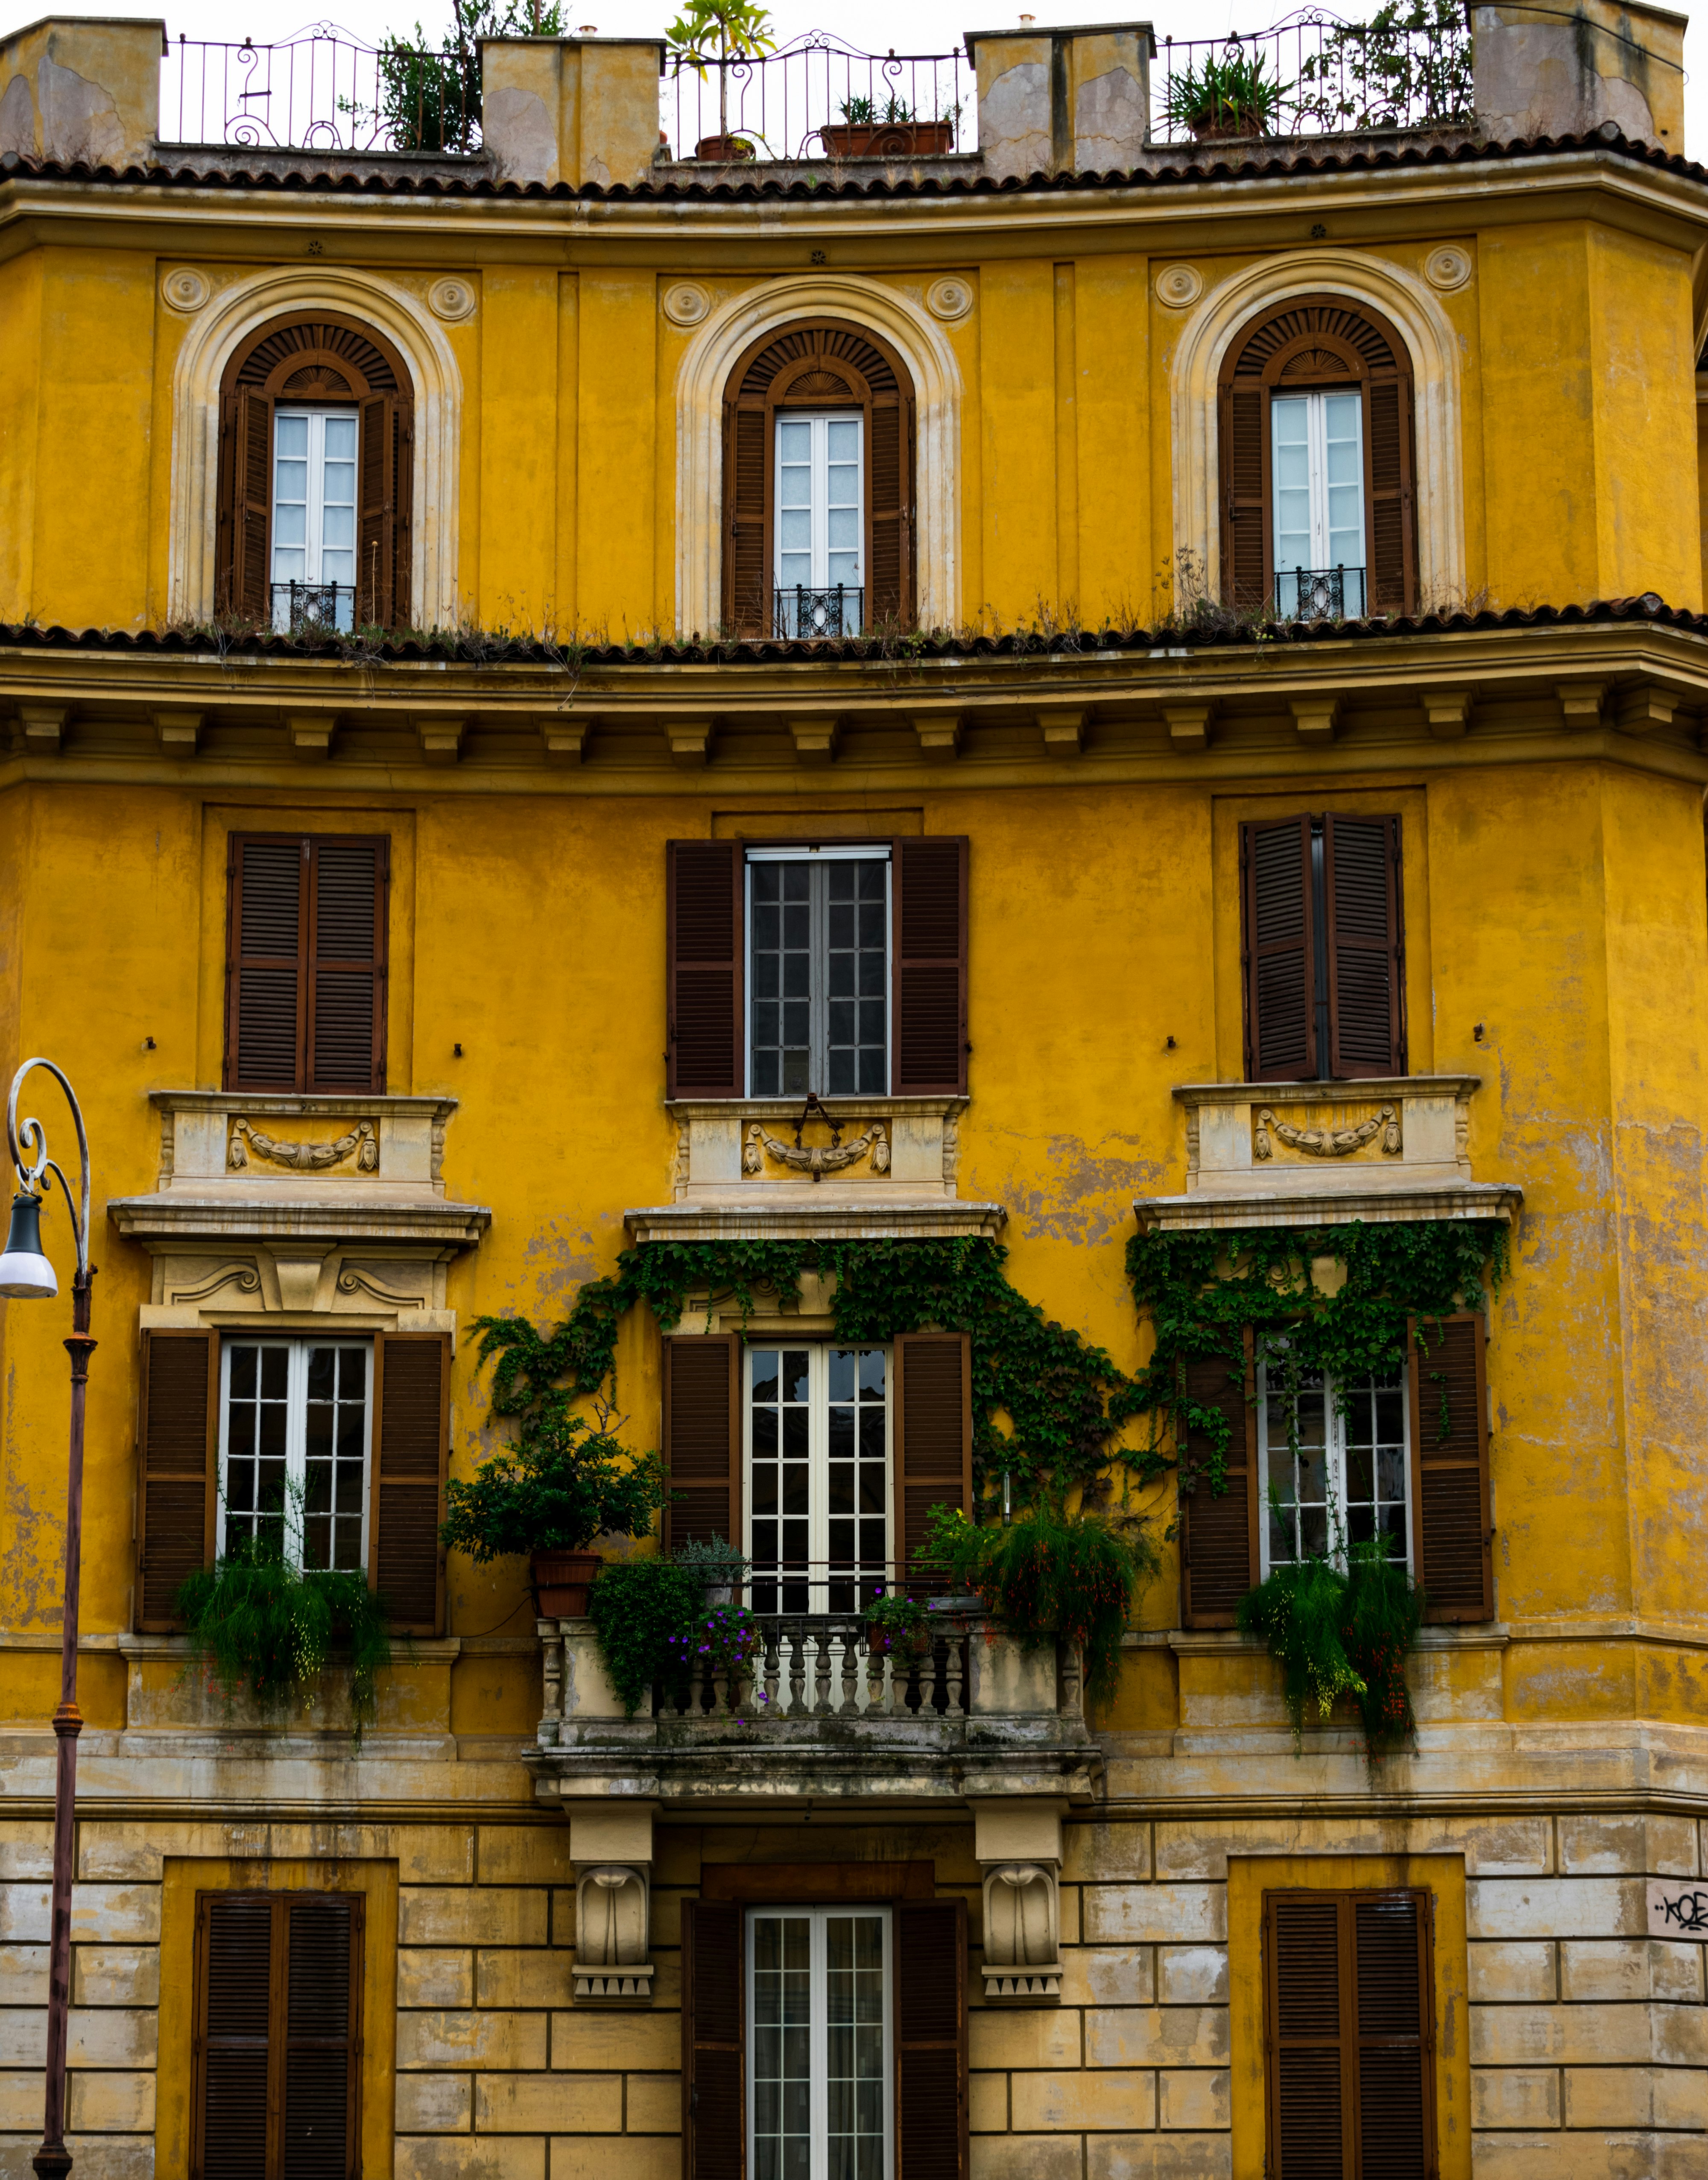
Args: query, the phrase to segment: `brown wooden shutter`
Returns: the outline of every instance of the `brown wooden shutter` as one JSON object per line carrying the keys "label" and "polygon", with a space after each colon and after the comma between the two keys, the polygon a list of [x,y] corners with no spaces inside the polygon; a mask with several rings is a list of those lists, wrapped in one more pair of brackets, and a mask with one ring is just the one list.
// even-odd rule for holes
{"label": "brown wooden shutter", "polygon": [[966,2180],[969,2157],[966,1907],[963,1900],[898,1904],[895,1909],[894,1979],[898,2180]]}
{"label": "brown wooden shutter", "polygon": [[[1183,1391],[1196,1405],[1218,1411],[1227,1420],[1230,1433],[1224,1458],[1226,1489],[1218,1495],[1201,1473],[1181,1501],[1181,1620],[1185,1627],[1232,1627],[1238,1600],[1260,1580],[1259,1525],[1262,1514],[1258,1488],[1257,1425],[1251,1332],[1246,1329],[1243,1366],[1222,1355],[1194,1357],[1184,1363]],[[1187,1435],[1185,1451],[1189,1462],[1200,1468],[1214,1451],[1215,1441],[1210,1432],[1193,1429]]]}
{"label": "brown wooden shutter", "polygon": [[1307,1892],[1265,1895],[1263,1947],[1266,1983],[1268,2164],[1273,2179],[1425,2180],[1435,2172],[1431,1902],[1425,1892]]}
{"label": "brown wooden shutter", "polygon": [[444,1573],[439,1534],[448,1449],[450,1342],[448,1334],[381,1334],[375,1336],[369,1583],[386,1602],[394,1629],[411,1634],[432,1635],[442,1632]]}
{"label": "brown wooden shutter", "polygon": [[667,844],[667,1094],[673,1098],[737,1098],[744,1093],[743,945],[744,860],[739,842],[673,841]]}
{"label": "brown wooden shutter", "polygon": [[742,1348],[733,1335],[671,1336],[663,1341],[665,1457],[673,1495],[667,1513],[668,1539],[673,1550],[691,1540],[719,1538],[740,1550],[742,1540],[740,1390]]}
{"label": "brown wooden shutter", "polygon": [[144,1331],[140,1407],[137,1626],[141,1632],[168,1632],[179,1626],[174,1603],[178,1588],[189,1575],[209,1563],[214,1555],[218,1433],[218,1339],[211,1331]]}
{"label": "brown wooden shutter", "polygon": [[196,1899],[190,2172],[195,2180],[356,2180],[360,2172],[361,1996],[365,1901],[360,1894],[200,1892]]}
{"label": "brown wooden shutter", "polygon": [[393,491],[395,506],[392,608],[388,625],[401,630],[413,625],[413,542],[414,411],[412,403],[401,396],[394,400],[393,411],[394,436]]}
{"label": "brown wooden shutter", "polygon": [[1315,974],[1310,818],[1303,817],[1274,823],[1246,823],[1241,828],[1247,1081],[1255,1082],[1308,1080],[1317,1073]]}
{"label": "brown wooden shutter", "polygon": [[302,1026],[306,1001],[310,843],[299,837],[233,835],[229,845],[226,1088],[240,1091],[296,1091],[302,1088]]}
{"label": "brown wooden shutter", "polygon": [[771,545],[769,475],[772,465],[766,407],[741,405],[731,399],[725,410],[725,617],[736,634],[743,637],[764,638],[772,634],[771,598],[773,559]]}
{"label": "brown wooden shutter", "polygon": [[744,2180],[745,2157],[743,2033],[743,1909],[736,1903],[700,1900],[684,1902],[682,1910],[682,2078],[684,2180]]}
{"label": "brown wooden shutter", "polygon": [[392,394],[382,394],[363,400],[360,405],[360,517],[358,536],[356,620],[387,627],[392,625],[396,547],[397,404]]}
{"label": "brown wooden shutter", "polygon": [[892,1095],[965,1094],[968,1080],[968,1005],[969,845],[965,836],[927,836],[897,840],[892,845]]}
{"label": "brown wooden shutter", "polygon": [[386,837],[353,836],[322,836],[312,844],[308,962],[306,1084],[314,1092],[382,1093],[385,1086],[388,845]]}
{"label": "brown wooden shutter", "polygon": [[1220,393],[1219,419],[1222,474],[1222,586],[1227,602],[1239,609],[1260,610],[1270,595],[1268,391],[1263,387],[1225,385]]}
{"label": "brown wooden shutter", "polygon": [[901,394],[875,396],[869,416],[868,490],[867,625],[890,618],[909,625],[913,614],[910,575],[912,402]]}
{"label": "brown wooden shutter", "polygon": [[1486,1621],[1494,1616],[1484,1318],[1469,1312],[1441,1320],[1412,1319],[1409,1340],[1411,1420],[1411,1471],[1414,1573],[1426,1596],[1425,1620],[1443,1622]]}
{"label": "brown wooden shutter", "polygon": [[1367,438],[1366,469],[1370,609],[1397,614],[1411,610],[1415,602],[1414,502],[1412,474],[1414,431],[1412,383],[1409,373],[1373,376],[1367,389]]}
{"label": "brown wooden shutter", "polygon": [[920,1333],[896,1336],[892,1350],[896,1522],[898,1533],[898,1573],[912,1591],[942,1586],[943,1578],[919,1572],[914,1555],[926,1540],[929,1511],[937,1504],[955,1506],[969,1516],[972,1511],[970,1340],[964,1333]]}
{"label": "brown wooden shutter", "polygon": [[226,609],[238,618],[265,624],[272,620],[270,573],[270,521],[272,497],[272,402],[265,394],[244,387],[233,397],[232,469],[233,548],[230,596]]}
{"label": "brown wooden shutter", "polygon": [[1403,1074],[1406,1069],[1399,818],[1337,818],[1332,814],[1323,819],[1331,1074],[1338,1080]]}

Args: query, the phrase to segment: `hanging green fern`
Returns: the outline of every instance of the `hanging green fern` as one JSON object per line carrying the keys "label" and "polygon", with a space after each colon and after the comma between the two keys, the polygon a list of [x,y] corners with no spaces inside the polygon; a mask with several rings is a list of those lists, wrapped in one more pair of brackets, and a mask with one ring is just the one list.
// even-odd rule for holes
{"label": "hanging green fern", "polygon": [[1421,1622],[1425,1599],[1402,1566],[1389,1560],[1380,1539],[1351,1544],[1343,1566],[1315,1556],[1279,1567],[1241,1599],[1236,1612],[1239,1632],[1262,1639],[1282,1671],[1282,1692],[1299,1753],[1308,1714],[1325,1725],[1341,1696],[1351,1694],[1359,1711],[1366,1759],[1372,1767],[1414,1741],[1416,1723],[1403,1667]]}

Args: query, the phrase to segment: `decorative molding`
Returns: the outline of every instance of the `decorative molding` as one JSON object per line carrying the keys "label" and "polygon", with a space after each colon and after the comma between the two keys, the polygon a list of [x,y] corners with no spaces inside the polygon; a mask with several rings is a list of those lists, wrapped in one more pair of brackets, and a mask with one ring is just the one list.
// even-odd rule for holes
{"label": "decorative molding", "polygon": [[934,317],[945,323],[958,323],[969,316],[975,306],[975,292],[971,280],[958,276],[947,276],[933,282],[925,291],[926,306]]}
{"label": "decorative molding", "polygon": [[650,2002],[653,1968],[647,1958],[650,1912],[650,1865],[603,1863],[578,1871],[576,1887],[577,1912],[574,1996],[577,2001],[635,2004]]}
{"label": "decorative molding", "polygon": [[195,1285],[174,1285],[170,1298],[173,1304],[181,1305],[201,1302],[229,1285],[235,1285],[241,1292],[252,1294],[261,1291],[261,1275],[252,1262],[247,1264],[234,1262],[223,1266],[214,1274]]}
{"label": "decorative molding", "polygon": [[1253,1148],[1255,1159],[1267,1161],[1272,1155],[1271,1135],[1287,1146],[1319,1158],[1343,1158],[1381,1135],[1381,1151],[1387,1155],[1401,1155],[1403,1147],[1401,1122],[1394,1105],[1384,1104],[1378,1114],[1345,1127],[1299,1128],[1279,1120],[1272,1109],[1266,1106],[1256,1115]]}
{"label": "decorative molding", "polygon": [[986,2001],[1059,1999],[1061,1994],[1058,1864],[1042,1861],[987,1863],[983,1873],[985,1941],[983,1968]]}
{"label": "decorative molding", "polygon": [[173,614],[192,622],[211,619],[215,597],[215,509],[218,469],[219,389],[225,366],[241,344],[271,320],[290,312],[321,310],[343,313],[369,322],[399,349],[410,375],[415,398],[414,537],[411,575],[412,612],[420,625],[455,625],[460,604],[457,572],[463,388],[461,374],[444,330],[416,293],[377,272],[320,262],[266,269],[237,278],[200,311],[185,333],[173,373],[168,591]]}
{"label": "decorative molding", "polygon": [[417,1281],[417,1291],[412,1291],[389,1285],[376,1276],[372,1269],[361,1266],[347,1266],[338,1273],[336,1284],[338,1293],[349,1296],[364,1293],[383,1305],[399,1307],[417,1307],[422,1305]]}
{"label": "decorative molding", "polygon": [[[870,1097],[809,1099],[777,1098],[668,1101],[667,1109],[678,1129],[669,1184],[677,1207],[692,1203],[707,1211],[753,1205],[769,1217],[783,1203],[811,1203],[814,1219],[824,1217],[833,1201],[864,1218],[941,1205],[954,1197],[958,1164],[958,1116],[965,1100],[957,1097]],[[805,1140],[809,1123],[825,1131],[829,1141],[815,1145]],[[850,1172],[864,1153],[869,1159],[864,1171]]]}
{"label": "decorative molding", "polygon": [[353,1131],[333,1141],[323,1142],[295,1142],[275,1137],[255,1127],[247,1119],[239,1115],[233,1123],[227,1161],[230,1170],[244,1170],[248,1165],[248,1148],[266,1160],[300,1171],[322,1171],[354,1155],[357,1170],[365,1173],[376,1173],[380,1168],[380,1146],[372,1122],[364,1118]]}
{"label": "decorative molding", "polygon": [[1473,269],[1473,259],[1468,249],[1457,245],[1444,245],[1431,251],[1425,261],[1424,270],[1425,278],[1432,287],[1444,292],[1453,292],[1464,286],[1470,278]]}
{"label": "decorative molding", "polygon": [[761,282],[714,308],[686,347],[676,377],[676,617],[679,630],[713,630],[722,620],[723,399],[728,375],[750,344],[801,317],[833,317],[866,327],[899,350],[914,380],[916,421],[914,501],[916,527],[917,617],[922,625],[954,625],[958,620],[962,381],[956,355],[940,323],[909,297],[884,282],[857,274],[817,272]]}
{"label": "decorative molding", "polygon": [[862,1133],[843,1144],[839,1123],[832,1121],[832,1141],[829,1146],[803,1145],[799,1139],[802,1123],[797,1122],[795,1143],[788,1145],[767,1132],[760,1122],[750,1125],[743,1159],[744,1171],[751,1176],[763,1174],[766,1156],[794,1170],[808,1173],[814,1182],[821,1181],[825,1174],[841,1171],[870,1153],[870,1171],[881,1175],[889,1170],[890,1152],[882,1121],[870,1121]]}
{"label": "decorative molding", "polygon": [[771,1203],[758,1198],[703,1205],[686,1203],[627,1209],[623,1219],[632,1241],[715,1241],[784,1240],[942,1239],[969,1236],[997,1238],[1008,1215],[1001,1203],[951,1199],[886,1201],[875,1194],[870,1204],[836,1200],[815,1205],[810,1197]]}
{"label": "decorative molding", "polygon": [[1173,538],[1175,551],[1196,554],[1212,594],[1219,594],[1221,526],[1217,393],[1222,361],[1236,336],[1251,318],[1299,294],[1324,292],[1370,306],[1392,322],[1406,345],[1414,372],[1417,537],[1419,588],[1423,600],[1458,597],[1464,589],[1462,355],[1458,337],[1433,289],[1396,264],[1350,247],[1319,244],[1264,258],[1230,275],[1209,290],[1182,330],[1171,370],[1171,428],[1174,458]]}
{"label": "decorative molding", "polygon": [[661,299],[661,309],[670,323],[689,329],[703,322],[711,310],[712,300],[710,291],[697,281],[678,281],[664,289]]}
{"label": "decorative molding", "polygon": [[200,311],[207,302],[211,294],[211,284],[205,274],[193,267],[181,267],[170,270],[162,276],[160,285],[161,298],[172,311],[181,315],[190,316]]}
{"label": "decorative molding", "polygon": [[428,290],[428,303],[434,314],[444,322],[454,323],[464,322],[474,315],[478,301],[477,289],[472,281],[453,275],[434,282]]}
{"label": "decorative molding", "polygon": [[1184,310],[1198,301],[1203,292],[1204,284],[1202,276],[1196,267],[1184,262],[1163,267],[1157,274],[1155,285],[1158,299],[1165,306],[1173,310]]}
{"label": "decorative molding", "polygon": [[1205,1189],[1181,1196],[1140,1199],[1133,1206],[1141,1230],[1167,1232],[1248,1228],[1323,1227],[1362,1220],[1371,1224],[1486,1219],[1517,1223],[1524,1195],[1519,1184],[1464,1184],[1437,1186],[1319,1188],[1310,1190],[1213,1193]]}

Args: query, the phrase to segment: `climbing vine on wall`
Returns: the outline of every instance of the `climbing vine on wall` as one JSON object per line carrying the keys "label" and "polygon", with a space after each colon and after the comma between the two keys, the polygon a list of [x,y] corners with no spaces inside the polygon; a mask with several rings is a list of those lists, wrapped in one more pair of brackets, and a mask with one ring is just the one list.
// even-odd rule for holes
{"label": "climbing vine on wall", "polygon": [[[1427,1349],[1431,1323],[1480,1301],[1486,1281],[1497,1292],[1509,1268],[1509,1228],[1500,1220],[1343,1224],[1323,1229],[1275,1228],[1140,1233],[1128,1244],[1127,1269],[1139,1307],[1155,1327],[1156,1350],[1134,1384],[1132,1409],[1151,1418],[1151,1445],[1127,1456],[1142,1475],[1167,1466],[1190,1431],[1204,1434],[1214,1449],[1205,1469],[1218,1489],[1230,1428],[1223,1412],[1190,1401],[1185,1392],[1186,1364],[1197,1357],[1226,1356],[1231,1370],[1244,1370],[1245,1329],[1252,1329],[1259,1357],[1284,1354],[1289,1375],[1328,1374],[1342,1388],[1398,1370],[1405,1363],[1408,1318],[1419,1319],[1418,1339]],[[1309,1268],[1322,1257],[1337,1261],[1344,1282],[1333,1292],[1315,1285]],[[1181,1489],[1189,1491],[1196,1479],[1183,1456]]]}
{"label": "climbing vine on wall", "polygon": [[600,1391],[613,1368],[618,1324],[636,1302],[646,1301],[665,1332],[678,1327],[693,1296],[730,1297],[747,1317],[762,1296],[798,1300],[802,1272],[834,1277],[833,1318],[837,1337],[851,1344],[874,1342],[927,1328],[965,1331],[970,1337],[975,1482],[981,1495],[1008,1471],[1019,1503],[1095,1484],[1111,1461],[1111,1440],[1135,1410],[1136,1385],[1105,1351],[1050,1318],[1008,1280],[1003,1247],[980,1236],[942,1241],[772,1241],[643,1244],[623,1252],[613,1274],[583,1285],[566,1320],[545,1335],[521,1318],[481,1318],[481,1361],[497,1355],[492,1403],[496,1414],[519,1415]]}

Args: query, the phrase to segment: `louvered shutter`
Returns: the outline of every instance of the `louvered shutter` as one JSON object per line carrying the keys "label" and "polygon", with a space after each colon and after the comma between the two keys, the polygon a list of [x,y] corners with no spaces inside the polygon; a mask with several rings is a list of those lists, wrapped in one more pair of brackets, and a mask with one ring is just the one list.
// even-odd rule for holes
{"label": "louvered shutter", "polygon": [[307,1005],[308,1022],[307,1087],[315,1092],[383,1092],[385,1081],[387,895],[388,859],[385,837],[324,836],[312,844]]}
{"label": "louvered shutter", "polygon": [[1354,2121],[1355,2091],[1345,2033],[1351,1963],[1343,1957],[1342,1897],[1332,1892],[1266,1897],[1264,1956],[1267,1972],[1270,2163],[1276,2180],[1357,2180]]}
{"label": "louvered shutter", "polygon": [[208,1564],[213,1555],[217,1447],[218,1335],[207,1330],[144,1332],[140,1407],[137,1626],[144,1632],[169,1632],[180,1625],[174,1605],[178,1590],[189,1574]]}
{"label": "louvered shutter", "polygon": [[299,838],[233,835],[229,845],[226,1088],[239,1091],[296,1091],[302,1088],[301,1047],[306,987],[310,843]]}
{"label": "louvered shutter", "polygon": [[197,1968],[195,2018],[191,2180],[269,2180],[277,2169],[276,2100],[271,2080],[271,2033],[276,1982],[283,1982],[283,1962],[274,1959],[275,1916],[272,1901],[266,1895],[200,1893],[196,1902]]}
{"label": "louvered shutter", "polygon": [[393,488],[395,513],[393,561],[393,595],[388,625],[399,630],[412,625],[413,600],[413,501],[415,436],[413,404],[401,397],[395,399],[392,409],[394,438]]}
{"label": "louvered shutter", "polygon": [[1411,1413],[1411,1467],[1414,1570],[1426,1597],[1425,1619],[1442,1622],[1486,1621],[1494,1616],[1484,1318],[1478,1312],[1438,1320],[1413,1319],[1409,1343]]}
{"label": "louvered shutter", "polygon": [[1317,1071],[1315,949],[1310,818],[1303,817],[1274,823],[1244,823],[1241,829],[1245,994],[1246,1076],[1249,1082],[1309,1080]]}
{"label": "louvered shutter", "polygon": [[[1253,1385],[1252,1340],[1246,1329],[1243,1363],[1222,1355],[1195,1356],[1185,1362],[1181,1390],[1194,1405],[1218,1411],[1228,1424],[1224,1491],[1213,1492],[1208,1477],[1200,1473],[1181,1503],[1182,1626],[1188,1627],[1232,1627],[1238,1601],[1260,1579],[1256,1411],[1250,1396]],[[1193,1468],[1200,1470],[1216,1448],[1210,1431],[1192,1429],[1187,1434],[1185,1452]]]}
{"label": "louvered shutter", "polygon": [[360,405],[360,515],[358,537],[356,619],[360,621],[391,626],[396,548],[396,403],[387,393],[367,399]]}
{"label": "louvered shutter", "polygon": [[870,624],[888,619],[908,624],[912,617],[910,567],[912,403],[898,394],[875,397],[870,411],[867,487],[869,534],[866,620]]}
{"label": "louvered shutter", "polygon": [[399,1632],[431,1636],[443,1631],[443,1556],[438,1536],[448,1449],[450,1340],[442,1334],[382,1334],[375,1337],[370,1529],[370,1583],[387,1605],[393,1626]]}
{"label": "louvered shutter", "polygon": [[968,841],[963,835],[902,838],[892,843],[892,1095],[965,1094],[968,1076]]}
{"label": "louvered shutter", "polygon": [[685,1902],[682,1909],[682,2063],[684,2164],[684,2180],[744,2180],[743,1910],[734,1903],[697,1900]]}
{"label": "louvered shutter", "polygon": [[272,494],[272,403],[266,394],[245,387],[231,398],[232,432],[231,445],[233,527],[229,589],[226,609],[239,618],[265,624],[272,621],[269,549]]}
{"label": "louvered shutter", "polygon": [[953,1506],[969,1515],[972,1512],[970,1341],[964,1333],[918,1333],[897,1336],[892,1344],[893,1437],[898,1483],[894,1495],[900,1548],[896,1555],[899,1572],[911,1590],[942,1586],[942,1577],[920,1572],[914,1555],[926,1541],[930,1511],[936,1505]]}
{"label": "louvered shutter", "polygon": [[767,412],[761,400],[759,405],[725,405],[725,618],[738,636],[754,639],[772,635],[772,559],[768,480],[771,467]]}
{"label": "louvered shutter", "polygon": [[965,2180],[969,2159],[966,1909],[964,1900],[897,1904],[895,1914],[894,1970],[898,2180]]}
{"label": "louvered shutter", "polygon": [[1411,610],[1415,597],[1414,499],[1411,471],[1414,433],[1412,383],[1409,375],[1377,375],[1367,385],[1367,481],[1370,603],[1376,612],[1400,613]]}
{"label": "louvered shutter", "polygon": [[672,1550],[692,1540],[719,1538],[739,1550],[742,1541],[740,1396],[740,1343],[733,1335],[667,1337],[663,1343],[665,1451],[673,1495],[666,1517]]}
{"label": "louvered shutter", "polygon": [[1366,819],[1330,816],[1323,820],[1331,1074],[1339,1080],[1405,1073],[1399,820],[1396,816]]}
{"label": "louvered shutter", "polygon": [[1268,392],[1264,387],[1223,386],[1219,402],[1220,433],[1222,447],[1222,582],[1227,602],[1237,608],[1257,610],[1264,607],[1270,595],[1268,526]]}
{"label": "louvered shutter", "polygon": [[1431,2044],[1428,1895],[1402,1893],[1354,1895],[1350,1903],[1356,1999],[1358,2172],[1377,2180],[1430,2180],[1434,2170],[1429,2056]]}
{"label": "louvered shutter", "polygon": [[287,1968],[283,2039],[283,2156],[280,2180],[356,2180],[360,2170],[359,2110],[360,2070],[360,2010],[364,1899],[359,1895],[330,1893],[290,1896],[282,1905],[287,1941]]}
{"label": "louvered shutter", "polygon": [[673,1098],[733,1098],[744,1094],[743,1005],[744,856],[739,842],[672,841],[667,845],[667,1094]]}

